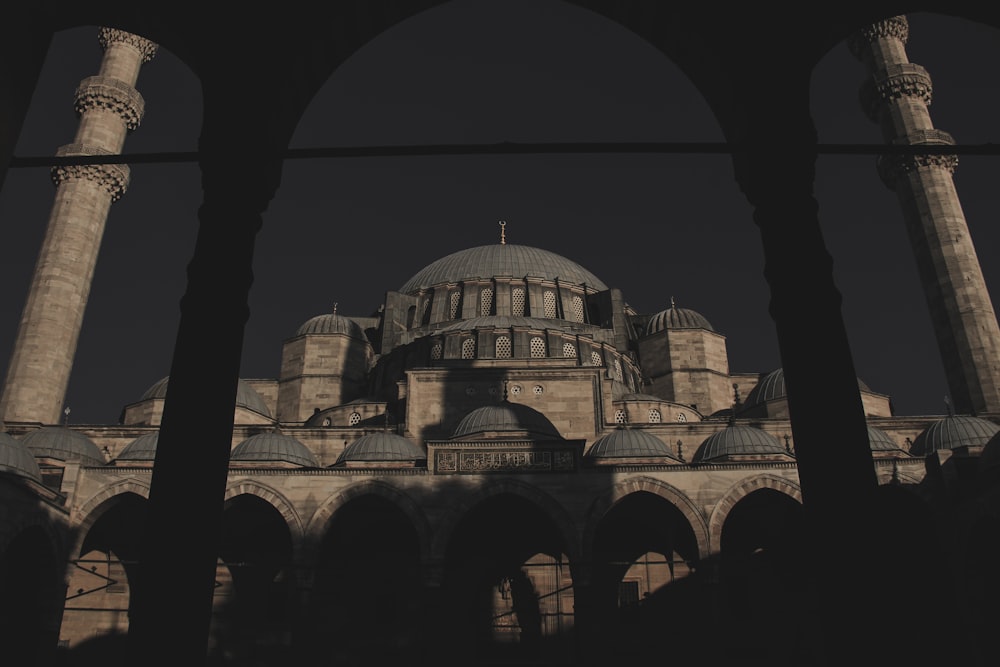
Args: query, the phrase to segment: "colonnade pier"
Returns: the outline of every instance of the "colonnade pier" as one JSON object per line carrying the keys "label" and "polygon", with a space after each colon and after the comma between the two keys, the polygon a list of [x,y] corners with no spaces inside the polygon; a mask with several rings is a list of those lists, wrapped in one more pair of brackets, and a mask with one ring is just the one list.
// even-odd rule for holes
{"label": "colonnade pier", "polygon": [[[930,76],[907,58],[908,12],[938,12],[1000,27],[988,10],[959,11],[952,3],[867,3],[864,9],[822,3],[789,24],[783,12],[596,0],[568,2],[633,31],[675,62],[701,92],[723,131],[738,187],[753,210],[781,366],[735,372],[713,314],[665,296],[660,310],[640,313],[626,301],[628,286],[500,224],[495,242],[417,259],[412,276],[364,313],[310,312],[281,342],[278,377],[243,378],[240,366],[256,237],[277,190],[290,137],[313,96],[342,62],[390,27],[444,1],[307,3],[214,17],[162,5],[54,3],[5,9],[0,71],[3,165],[17,165],[14,150],[51,38],[66,27],[99,26],[103,65],[77,89],[78,134],[53,157],[54,202],[0,400],[0,641],[17,665],[129,664],[154,657],[177,664],[538,664],[593,665],[632,660],[728,665],[832,665],[861,659],[908,665],[993,664],[1000,541],[1000,341],[997,320],[951,178],[960,146],[929,120]],[[109,424],[71,425],[60,420],[106,217],[130,185],[124,145],[144,115],[140,70],[161,48],[171,51],[200,78],[204,104],[198,151],[203,197],[171,364]],[[863,66],[864,106],[889,146],[874,172],[898,197],[953,401],[946,415],[902,415],[855,371],[813,188],[818,143],[808,101],[811,71],[830,48],[849,48]]]}

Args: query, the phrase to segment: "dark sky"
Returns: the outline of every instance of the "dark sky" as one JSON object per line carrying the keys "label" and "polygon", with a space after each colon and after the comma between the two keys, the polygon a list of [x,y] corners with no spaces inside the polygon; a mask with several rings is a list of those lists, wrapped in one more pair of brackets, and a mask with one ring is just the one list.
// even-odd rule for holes
{"label": "dark sky", "polygon": [[[277,377],[282,343],[304,320],[337,307],[343,315],[367,315],[423,266],[453,251],[499,241],[498,220],[507,220],[507,242],[546,248],[572,259],[622,291],[639,312],[657,313],[671,303],[699,311],[727,338],[731,372],[766,372],[780,366],[757,231],[725,155],[542,155],[289,160],[260,234],[241,374],[243,378]],[[704,102],[671,62],[638,37],[599,16],[554,1],[456,1],[397,25],[366,46],[335,72],[302,121],[292,146],[581,141],[721,141],[722,136]],[[168,373],[200,200],[199,176],[194,164],[133,165],[130,190],[112,206],[67,397],[71,423],[115,423],[123,407]],[[858,375],[874,390],[891,396],[898,414],[943,414],[947,388],[895,195],[880,184],[872,156],[822,156],[815,189],[825,237],[832,256]],[[935,83],[931,114],[936,126],[968,145],[999,141],[991,74],[1000,63],[1000,32],[955,19],[918,14],[910,17],[909,60],[928,69]],[[6,368],[54,192],[45,168],[10,169],[0,200],[5,252],[0,268],[0,373]],[[54,43],[16,153],[21,157],[50,155],[76,135],[73,93],[80,80],[98,72],[101,55],[95,26],[61,33]],[[137,87],[146,100],[146,119],[126,141],[125,152],[194,151],[200,124],[200,91],[193,74],[163,49],[141,71]],[[830,52],[815,72],[813,98],[821,143],[878,143],[881,135],[856,102],[865,69],[842,45]],[[954,178],[993,298],[1000,298],[997,212],[998,157],[963,157]]]}

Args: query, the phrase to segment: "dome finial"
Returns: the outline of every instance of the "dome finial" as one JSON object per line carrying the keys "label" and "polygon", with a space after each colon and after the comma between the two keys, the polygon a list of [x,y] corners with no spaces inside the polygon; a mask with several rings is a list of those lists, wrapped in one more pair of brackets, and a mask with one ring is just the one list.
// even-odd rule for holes
{"label": "dome finial", "polygon": [[336,315],[338,306],[338,302],[334,302],[333,305],[332,313],[335,315]]}
{"label": "dome finial", "polygon": [[671,296],[670,301],[670,306],[672,309],[676,308],[674,296]]}
{"label": "dome finial", "polygon": [[949,396],[946,394],[944,397],[944,401],[945,403],[947,416],[954,416],[953,410]]}
{"label": "dome finial", "polygon": [[505,228],[507,223],[502,219],[499,223],[501,229],[500,240],[500,245],[505,245],[506,243]]}

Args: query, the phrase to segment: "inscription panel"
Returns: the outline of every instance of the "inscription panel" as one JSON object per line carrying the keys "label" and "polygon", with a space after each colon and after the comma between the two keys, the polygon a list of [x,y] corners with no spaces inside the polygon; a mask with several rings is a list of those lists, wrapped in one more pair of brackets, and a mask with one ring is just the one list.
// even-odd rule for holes
{"label": "inscription panel", "polygon": [[560,472],[573,471],[576,467],[574,452],[563,450],[529,450],[477,449],[475,450],[435,450],[435,472],[440,473],[467,473],[471,474],[501,472]]}

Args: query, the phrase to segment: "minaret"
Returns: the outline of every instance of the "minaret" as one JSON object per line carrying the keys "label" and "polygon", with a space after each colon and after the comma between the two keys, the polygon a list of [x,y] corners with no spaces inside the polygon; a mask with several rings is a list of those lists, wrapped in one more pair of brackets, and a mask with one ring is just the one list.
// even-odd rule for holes
{"label": "minaret", "polygon": [[[897,194],[930,313],[953,403],[959,413],[1000,413],[1000,329],[952,178],[958,160],[955,154],[881,156],[877,165],[883,182]],[[954,145],[951,135],[933,127],[928,110],[932,95],[931,79],[925,69],[908,61],[905,46],[908,36],[908,20],[898,15],[870,26],[849,39],[850,51],[865,64],[871,76],[861,89],[861,100],[867,114],[880,125],[884,140],[893,145]]]}
{"label": "minaret", "polygon": [[[0,417],[6,423],[19,422],[58,423],[63,404],[101,241],[111,203],[120,198],[129,184],[129,168],[125,164],[56,166],[50,171],[56,192],[46,231],[23,312],[0,402]],[[154,57],[158,45],[138,36],[117,29],[101,28],[98,39],[105,52],[98,75],[84,79],[77,88],[74,105],[80,121],[74,142],[58,149],[56,156],[74,156],[120,154],[127,134],[138,126],[144,111],[144,100],[134,87],[141,65]]]}

